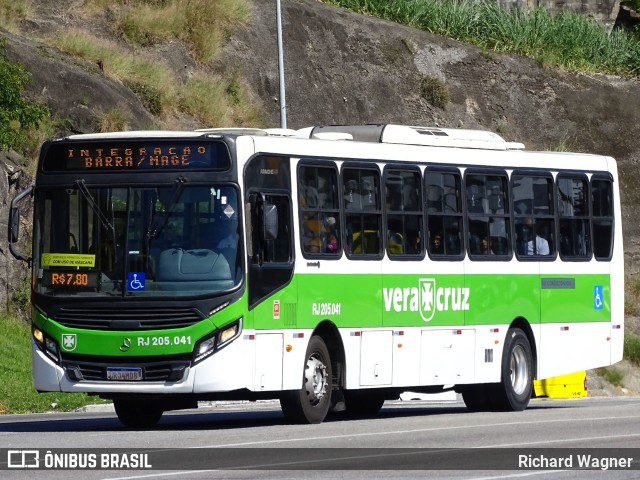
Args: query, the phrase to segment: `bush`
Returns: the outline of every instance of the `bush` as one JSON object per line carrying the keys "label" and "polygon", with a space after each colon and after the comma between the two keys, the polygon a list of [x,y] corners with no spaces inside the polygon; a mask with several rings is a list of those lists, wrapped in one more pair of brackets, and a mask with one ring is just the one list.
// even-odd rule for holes
{"label": "bush", "polygon": [[50,113],[46,107],[35,102],[26,101],[23,97],[24,88],[31,77],[22,66],[10,63],[2,50],[5,46],[0,43],[0,149],[6,150],[14,149],[24,154],[24,147],[28,142],[28,130],[37,127],[41,122],[49,117]]}
{"label": "bush", "polygon": [[602,377],[610,383],[616,386],[624,387],[623,380],[624,376],[622,372],[614,367],[605,367],[596,369],[596,372]]}
{"label": "bush", "polygon": [[625,332],[624,347],[624,358],[628,360],[636,365],[640,366],[640,336],[633,333],[627,331]]}
{"label": "bush", "polygon": [[421,82],[421,96],[430,104],[444,110],[449,100],[448,91],[444,83],[440,80],[436,78],[425,76]]}

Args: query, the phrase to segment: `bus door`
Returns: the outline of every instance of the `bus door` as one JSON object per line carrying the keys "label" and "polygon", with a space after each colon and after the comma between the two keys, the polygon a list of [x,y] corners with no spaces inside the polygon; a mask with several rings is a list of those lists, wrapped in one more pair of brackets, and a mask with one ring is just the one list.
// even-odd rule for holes
{"label": "bus door", "polygon": [[284,328],[296,326],[296,313],[297,290],[292,280],[294,268],[291,189],[289,159],[270,156],[257,156],[248,163],[245,170],[245,195],[247,224],[248,306],[246,329],[255,328],[255,390],[260,391],[279,390],[283,388],[283,362]]}

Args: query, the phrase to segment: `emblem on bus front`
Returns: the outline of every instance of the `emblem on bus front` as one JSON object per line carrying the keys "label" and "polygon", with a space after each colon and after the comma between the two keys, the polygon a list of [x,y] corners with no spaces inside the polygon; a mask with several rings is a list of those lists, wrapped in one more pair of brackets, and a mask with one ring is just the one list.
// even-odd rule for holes
{"label": "emblem on bus front", "polygon": [[126,337],[124,337],[121,345],[119,348],[120,351],[125,352],[129,350],[131,346],[131,339]]}
{"label": "emblem on bus front", "polygon": [[77,345],[77,338],[76,334],[62,334],[61,341],[62,339],[62,349],[69,352],[75,350],[75,349]]}

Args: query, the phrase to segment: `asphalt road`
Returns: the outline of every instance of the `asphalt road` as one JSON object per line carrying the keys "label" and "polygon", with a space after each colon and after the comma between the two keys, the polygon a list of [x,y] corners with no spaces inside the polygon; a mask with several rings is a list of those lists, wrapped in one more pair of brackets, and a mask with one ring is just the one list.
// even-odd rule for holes
{"label": "asphalt road", "polygon": [[[249,404],[215,403],[196,410],[166,413],[156,429],[147,431],[129,430],[122,427],[112,411],[0,416],[0,478],[28,478],[35,474],[44,479],[174,479],[210,478],[215,479],[374,478],[510,479],[514,478],[555,479],[640,479],[640,397],[616,397],[612,398],[589,398],[568,401],[535,399],[526,411],[509,413],[469,413],[460,401],[441,402],[407,401],[387,402],[377,417],[349,419],[337,416],[319,425],[289,425],[283,419],[277,402],[261,402]],[[108,470],[67,468],[93,462],[99,466],[103,456],[112,455],[117,465],[141,463],[152,468]],[[61,469],[33,470],[7,467],[32,464],[37,451],[39,465],[68,467]],[[582,470],[578,468],[585,455],[597,460],[598,470]],[[607,463],[616,465],[620,468],[603,470]],[[25,458],[15,451],[26,451]],[[540,469],[523,468],[541,465]]]}

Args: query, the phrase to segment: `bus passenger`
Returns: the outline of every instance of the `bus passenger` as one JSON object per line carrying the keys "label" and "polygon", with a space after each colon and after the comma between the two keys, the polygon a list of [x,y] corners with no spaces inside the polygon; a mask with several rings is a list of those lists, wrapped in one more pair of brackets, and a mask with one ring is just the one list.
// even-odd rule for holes
{"label": "bus passenger", "polygon": [[522,229],[524,237],[527,241],[524,254],[529,255],[549,255],[550,253],[549,245],[546,239],[542,238],[537,233],[533,239],[534,221],[532,217],[526,217],[524,221],[523,229]]}
{"label": "bus passenger", "polygon": [[442,234],[438,233],[433,236],[431,243],[431,253],[434,254],[439,255],[444,253],[443,251]]}
{"label": "bus passenger", "polygon": [[320,253],[322,245],[322,243],[321,239],[317,236],[316,236],[312,238],[305,244],[305,252],[308,253],[315,254]]}
{"label": "bus passenger", "polygon": [[485,236],[484,236],[481,241],[481,254],[484,255],[488,255],[492,253],[490,250],[490,244],[489,239]]}
{"label": "bus passenger", "polygon": [[331,216],[325,220],[326,228],[326,245],[325,247],[326,253],[336,253],[338,250],[338,241],[335,232],[335,227],[336,221],[335,217]]}

